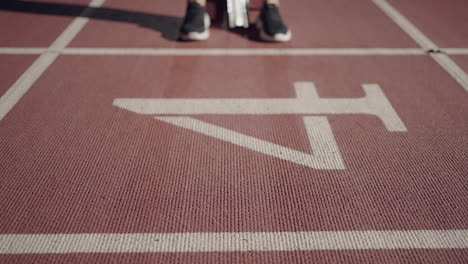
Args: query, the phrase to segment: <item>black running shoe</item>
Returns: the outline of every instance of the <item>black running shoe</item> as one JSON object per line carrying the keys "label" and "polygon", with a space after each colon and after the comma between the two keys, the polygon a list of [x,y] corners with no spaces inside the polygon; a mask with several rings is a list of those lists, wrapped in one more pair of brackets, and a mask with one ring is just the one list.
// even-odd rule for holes
{"label": "black running shoe", "polygon": [[262,9],[258,20],[256,24],[260,34],[260,38],[265,41],[282,42],[286,42],[290,40],[292,35],[291,32],[284,23],[280,15],[278,7],[274,4],[269,4],[265,3]]}
{"label": "black running shoe", "polygon": [[204,7],[199,4],[195,2],[190,2],[187,7],[186,15],[185,16],[182,27],[180,31],[180,38],[183,40],[205,40],[209,38],[209,33],[210,19]]}

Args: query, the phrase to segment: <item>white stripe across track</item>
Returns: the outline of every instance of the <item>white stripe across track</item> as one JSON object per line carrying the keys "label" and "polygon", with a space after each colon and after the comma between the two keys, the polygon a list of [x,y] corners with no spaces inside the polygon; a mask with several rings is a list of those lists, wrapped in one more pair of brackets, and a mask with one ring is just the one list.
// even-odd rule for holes
{"label": "white stripe across track", "polygon": [[231,233],[158,233],[114,234],[16,234],[0,235],[0,254],[56,254],[79,253],[132,253],[155,252],[222,252],[245,251],[287,251],[310,250],[363,250],[418,249],[468,249],[468,230],[415,230],[413,231],[323,231],[301,232],[253,232]]}

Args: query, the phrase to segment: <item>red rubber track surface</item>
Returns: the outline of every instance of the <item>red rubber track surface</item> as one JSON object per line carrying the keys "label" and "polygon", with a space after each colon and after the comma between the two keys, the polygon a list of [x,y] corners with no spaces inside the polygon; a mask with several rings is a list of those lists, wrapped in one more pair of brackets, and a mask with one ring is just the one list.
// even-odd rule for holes
{"label": "red rubber track surface", "polygon": [[456,48],[466,48],[466,44],[468,43],[468,20],[465,15],[466,5],[466,1],[462,0],[452,0],[449,2],[438,0],[413,0],[409,1],[401,0],[391,0],[390,2],[407,17],[434,42],[441,47]]}
{"label": "red rubber track surface", "polygon": [[0,61],[3,63],[0,63],[0,76],[3,76],[0,80],[0,95],[3,95],[7,91],[9,87],[13,85],[15,82],[21,75],[32,63],[38,56],[32,55],[0,55]]}
{"label": "red rubber track surface", "polygon": [[[263,55],[217,56],[191,55],[80,55],[60,54],[38,77],[0,121],[0,263],[383,263],[468,263],[468,250],[466,238],[447,248],[348,249],[211,252],[74,253],[57,254],[53,252],[14,254],[12,247],[7,248],[7,235],[62,234],[167,234],[265,232],[406,231],[425,230],[441,232],[468,229],[468,90],[422,49],[419,55],[375,55],[267,56]],[[182,49],[241,48],[250,50],[302,48],[350,49],[355,48],[420,49],[417,43],[371,1],[314,1],[308,0],[282,1],[281,12],[293,32],[293,41],[275,44],[256,41],[255,31],[229,31],[215,24],[211,30],[211,38],[205,42],[179,42],[171,39],[184,14],[185,2],[107,0],[69,43],[68,48],[113,48]],[[311,114],[284,113],[272,114],[139,114],[116,106],[115,99],[260,99],[285,99],[302,98],[294,92],[297,82],[314,83],[320,99],[352,100],[365,97],[364,84],[377,84],[406,129],[392,132],[376,115],[357,113],[328,113],[336,108],[312,105],[325,113]],[[27,7],[0,11],[0,53],[7,53],[4,48],[24,48],[13,54],[0,54],[0,95],[7,95],[20,86],[36,59],[54,51],[26,55],[27,48],[48,48],[76,17],[76,10],[85,9],[89,1],[25,1]],[[468,49],[467,21],[460,10],[468,8],[466,1],[408,1],[390,0],[391,4],[444,52],[450,48]],[[309,140],[304,117],[326,117],[345,169],[317,169],[253,150],[260,140],[304,153],[319,152]],[[255,146],[241,146],[159,120],[154,116],[175,117],[184,116],[257,139]],[[448,57],[463,71],[468,72],[468,55],[450,53]],[[51,14],[38,8],[42,4],[63,10],[63,14]],[[252,23],[259,10],[253,10],[251,16]],[[3,96],[0,103],[13,101]]]}

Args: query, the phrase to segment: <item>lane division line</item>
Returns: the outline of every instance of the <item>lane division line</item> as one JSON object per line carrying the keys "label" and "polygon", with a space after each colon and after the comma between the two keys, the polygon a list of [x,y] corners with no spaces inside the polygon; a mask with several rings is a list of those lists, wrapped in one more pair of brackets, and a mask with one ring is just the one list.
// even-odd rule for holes
{"label": "lane division line", "polygon": [[[60,55],[60,51],[64,49],[74,38],[81,30],[88,21],[89,19],[85,17],[77,17],[72,22],[59,36],[46,51],[41,54],[41,55],[19,78],[5,93],[0,99],[0,122],[40,77],[56,59]],[[89,7],[98,7],[102,5],[105,0],[93,0],[89,5]],[[89,16],[89,12],[93,12],[93,8],[88,8],[83,11],[82,16]]]}
{"label": "lane division line", "polygon": [[[439,47],[426,36],[413,24],[395,8],[389,4],[387,0],[371,0],[391,19],[405,32],[426,51],[431,50],[440,50]],[[436,54],[431,54],[431,57],[448,73],[468,92],[468,75],[447,55],[443,53],[438,53]]]}

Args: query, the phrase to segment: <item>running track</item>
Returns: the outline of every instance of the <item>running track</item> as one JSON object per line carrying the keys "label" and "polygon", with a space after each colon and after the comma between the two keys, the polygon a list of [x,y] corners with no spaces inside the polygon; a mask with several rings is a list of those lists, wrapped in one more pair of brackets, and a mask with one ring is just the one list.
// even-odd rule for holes
{"label": "running track", "polygon": [[[292,263],[468,263],[468,43],[467,1],[463,0],[313,0],[282,1],[282,14],[293,31],[293,41],[282,44],[257,42],[254,31],[227,31],[219,21],[212,27],[210,41],[198,43],[174,42],[184,9],[185,1],[143,0],[39,0],[19,1],[3,0],[0,9],[0,263]],[[253,1],[251,19],[258,14],[259,1]],[[215,17],[213,4],[209,12]]]}

